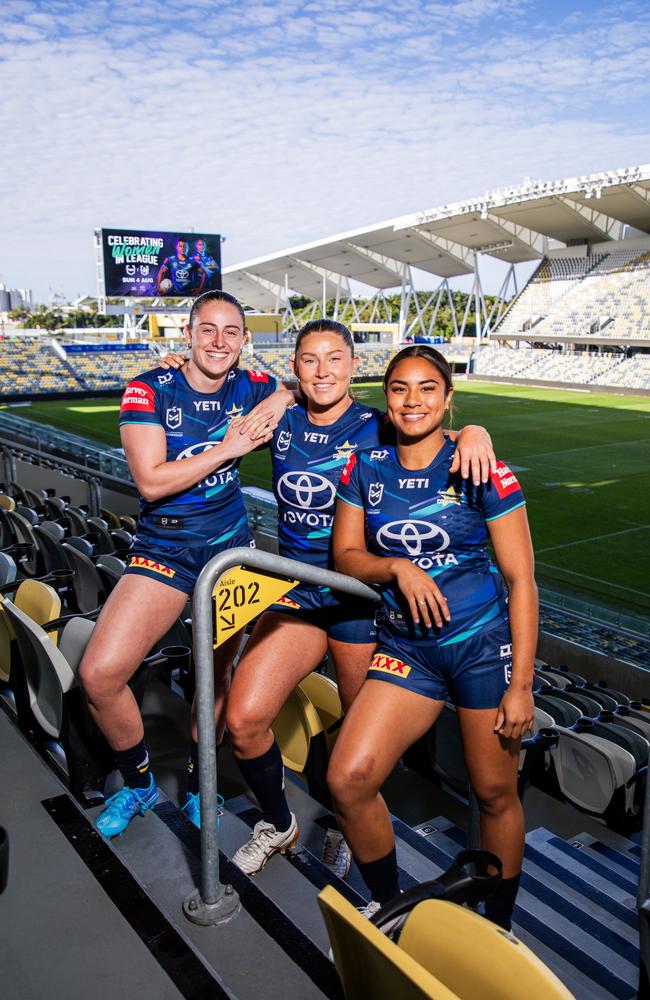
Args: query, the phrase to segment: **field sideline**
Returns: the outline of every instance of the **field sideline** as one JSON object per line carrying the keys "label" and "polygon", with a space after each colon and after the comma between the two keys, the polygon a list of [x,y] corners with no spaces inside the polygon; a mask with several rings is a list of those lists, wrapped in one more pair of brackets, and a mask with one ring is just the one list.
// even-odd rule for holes
{"label": "field sideline", "polygon": [[[647,572],[650,529],[647,500],[650,495],[650,400],[645,398],[460,381],[456,391],[455,426],[480,422],[490,429],[498,456],[516,468],[528,501],[540,582],[586,596],[591,595],[637,612],[650,609],[650,583]],[[19,415],[54,425],[113,446],[118,446],[117,418],[118,398],[97,400],[61,401],[20,406]],[[244,484],[269,487],[269,463],[266,453],[245,458],[241,471]],[[377,385],[355,385],[356,397],[381,407],[384,396]]]}

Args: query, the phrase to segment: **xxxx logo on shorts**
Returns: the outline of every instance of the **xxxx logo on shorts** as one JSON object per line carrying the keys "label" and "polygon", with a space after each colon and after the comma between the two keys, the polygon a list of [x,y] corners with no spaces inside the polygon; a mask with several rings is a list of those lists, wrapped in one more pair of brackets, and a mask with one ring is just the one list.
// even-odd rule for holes
{"label": "xxxx logo on shorts", "polygon": [[378,670],[392,674],[401,677],[407,677],[412,670],[411,666],[398,659],[389,656],[385,654],[374,654],[369,670]]}
{"label": "xxxx logo on shorts", "polygon": [[134,555],[130,557],[129,563],[129,567],[135,567],[147,569],[160,574],[166,577],[171,578],[175,576],[175,570],[160,563],[143,556]]}
{"label": "xxxx logo on shorts", "polygon": [[281,596],[274,604],[280,605],[294,609],[300,609],[300,605],[294,601],[286,595]]}

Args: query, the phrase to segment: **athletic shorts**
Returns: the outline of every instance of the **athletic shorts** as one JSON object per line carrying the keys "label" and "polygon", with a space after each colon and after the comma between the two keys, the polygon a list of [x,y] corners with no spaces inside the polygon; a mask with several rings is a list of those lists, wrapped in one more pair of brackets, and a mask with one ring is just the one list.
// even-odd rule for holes
{"label": "athletic shorts", "polygon": [[464,641],[449,645],[441,645],[435,642],[413,643],[382,632],[378,648],[369,667],[368,679],[385,681],[432,699],[452,702],[459,707],[480,709],[497,708],[510,681],[512,665],[512,646],[508,622],[499,622],[497,626],[474,635]]}
{"label": "athletic shorts", "polygon": [[215,556],[226,549],[240,546],[254,547],[252,536],[246,527],[228,540],[229,545],[195,545],[186,547],[162,545],[149,537],[137,538],[127,553],[125,575],[130,574],[142,576],[158,581],[189,595],[193,592],[198,577],[204,566]]}
{"label": "athletic shorts", "polygon": [[352,598],[339,597],[331,591],[298,586],[291,590],[266,610],[280,612],[310,623],[321,629],[332,639],[353,644],[373,643],[377,641],[378,629],[376,621],[380,606],[368,601]]}

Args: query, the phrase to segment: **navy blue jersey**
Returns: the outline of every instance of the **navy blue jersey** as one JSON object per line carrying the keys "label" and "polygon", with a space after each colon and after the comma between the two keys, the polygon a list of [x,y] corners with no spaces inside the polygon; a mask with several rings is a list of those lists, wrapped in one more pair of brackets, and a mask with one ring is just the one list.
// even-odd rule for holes
{"label": "navy blue jersey", "polygon": [[201,273],[200,265],[194,260],[187,258],[180,260],[177,255],[171,255],[163,261],[162,266],[168,269],[168,276],[172,283],[172,290],[181,295],[192,294],[201,283]]}
{"label": "navy blue jersey", "polygon": [[383,451],[384,458],[373,452],[364,452],[351,458],[341,478],[338,495],[343,501],[364,510],[368,548],[374,555],[408,558],[432,577],[448,602],[451,621],[438,630],[413,625],[407,602],[396,585],[388,585],[382,590],[387,632],[417,640],[437,639],[443,645],[461,642],[477,632],[507,619],[507,595],[498,569],[491,561],[486,548],[489,537],[486,523],[510,512],[525,503],[517,478],[502,461],[486,483],[477,487],[449,471],[455,451],[454,443],[447,440],[431,464],[423,470],[407,470],[401,466],[394,445]]}
{"label": "navy blue jersey", "polygon": [[[120,424],[161,425],[165,432],[167,445],[166,461],[180,460],[219,445],[233,417],[245,415],[277,388],[275,380],[262,372],[231,369],[218,392],[203,393],[191,388],[182,372],[158,368],[140,375],[127,386],[121,401]],[[144,535],[165,541],[168,546],[224,543],[246,523],[246,514],[240,488],[238,469],[240,459],[233,459],[190,488],[154,502],[141,501],[141,512],[138,524],[138,537]]]}
{"label": "navy blue jersey", "polygon": [[201,269],[205,274],[205,285],[206,289],[212,287],[212,277],[217,268],[217,263],[214,257],[208,251],[197,252],[193,255],[192,259]]}
{"label": "navy blue jersey", "polygon": [[331,538],[336,492],[340,476],[350,456],[358,450],[379,446],[381,428],[385,420],[383,412],[354,401],[334,424],[318,425],[310,421],[305,407],[301,402],[287,409],[276,430],[272,442],[273,487],[278,504],[278,533],[280,553],[284,556],[300,560],[322,568],[331,568]]}

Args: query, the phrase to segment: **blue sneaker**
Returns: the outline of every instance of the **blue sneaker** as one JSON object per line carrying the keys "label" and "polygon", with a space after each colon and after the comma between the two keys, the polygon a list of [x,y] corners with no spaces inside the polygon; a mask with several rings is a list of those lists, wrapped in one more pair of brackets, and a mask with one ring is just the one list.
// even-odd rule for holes
{"label": "blue sneaker", "polygon": [[[200,793],[192,793],[188,791],[186,794],[186,799],[184,804],[181,808],[181,812],[185,814],[186,818],[199,830],[201,826],[200,809]],[[218,814],[217,829],[220,829],[221,822],[220,818],[223,814],[224,798],[218,794],[217,799]]]}
{"label": "blue sneaker", "polygon": [[159,796],[159,791],[155,784],[153,774],[149,775],[149,785],[146,789],[132,788],[126,786],[107,800],[105,808],[95,822],[95,829],[107,838],[119,836],[125,832],[131,819],[138,814],[143,815],[146,811],[154,806]]}

